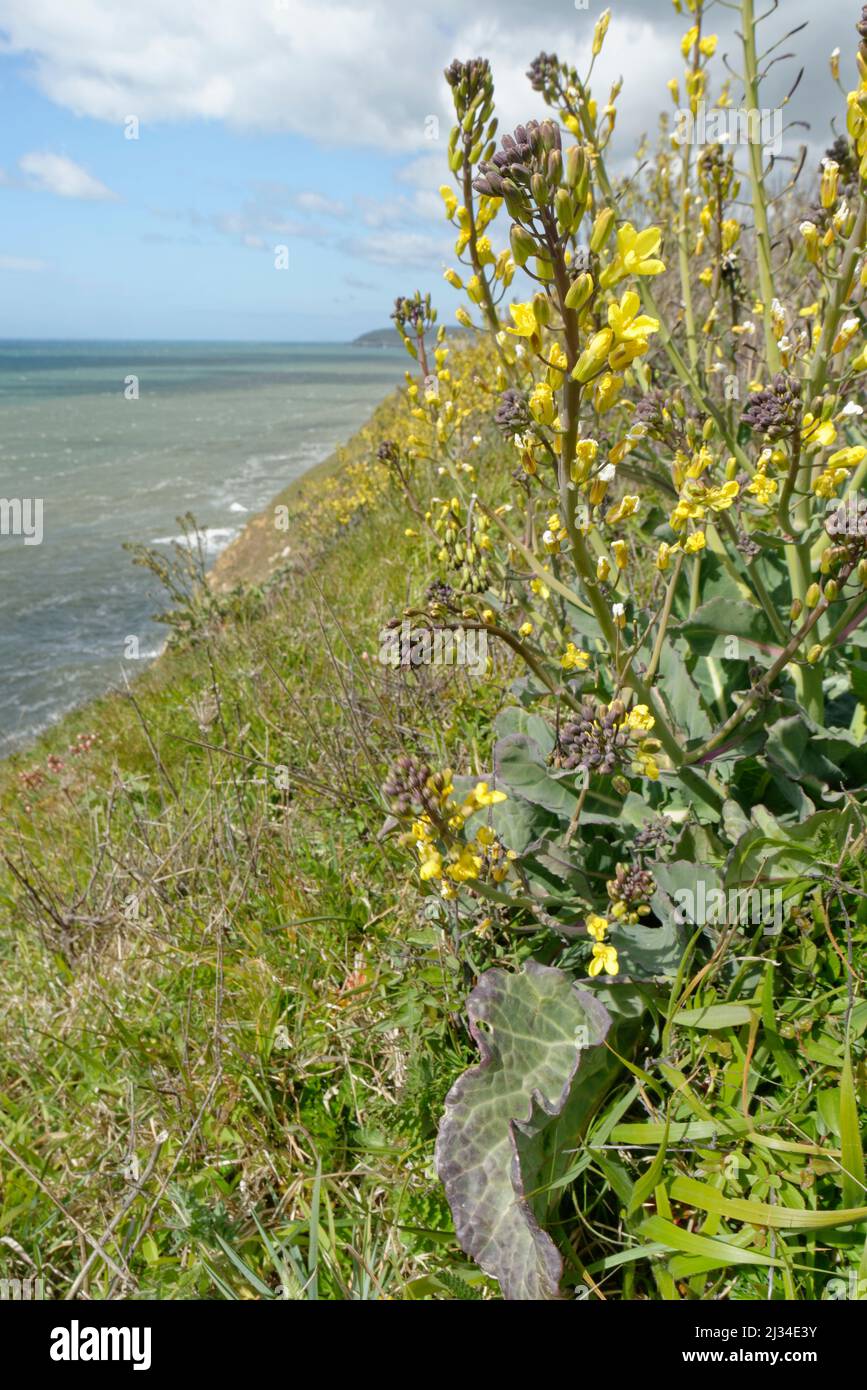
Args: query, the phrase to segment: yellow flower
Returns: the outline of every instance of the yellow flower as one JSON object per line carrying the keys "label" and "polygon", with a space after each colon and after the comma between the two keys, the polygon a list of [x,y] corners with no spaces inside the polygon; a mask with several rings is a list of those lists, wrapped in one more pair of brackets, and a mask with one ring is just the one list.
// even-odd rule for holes
{"label": "yellow flower", "polygon": [[813,482],[813,490],[818,497],[829,499],[835,496],[839,488],[847,481],[849,474],[845,468],[830,468],[824,470]]}
{"label": "yellow flower", "polygon": [[848,446],[835,451],[827,460],[827,467],[839,466],[847,468],[857,467],[867,455],[867,446]]}
{"label": "yellow flower", "polygon": [[474,853],[471,846],[465,846],[461,851],[456,861],[449,865],[445,871],[446,875],[455,882],[464,882],[478,877],[483,862],[481,857]]}
{"label": "yellow flower", "polygon": [[621,540],[615,540],[611,546],[617,568],[621,570],[625,569],[628,562],[628,548],[625,541]]}
{"label": "yellow flower", "polygon": [[578,441],[575,448],[575,457],[571,467],[572,482],[582,482],[587,478],[598,453],[598,443],[592,439],[584,439]]}
{"label": "yellow flower", "polygon": [[432,845],[423,842],[418,845],[418,851],[421,863],[420,870],[420,878],[424,881],[440,877],[442,873],[442,857],[438,850]]}
{"label": "yellow flower", "polygon": [[696,531],[688,536],[683,545],[684,552],[688,554],[694,554],[705,548],[706,544],[706,539],[703,531]]}
{"label": "yellow flower", "polygon": [[616,975],[619,971],[619,963],[617,953],[613,946],[597,942],[593,947],[592,958],[587,970],[591,977],[595,977],[602,973],[611,976]]}
{"label": "yellow flower", "polygon": [[624,293],[619,302],[610,304],[608,310],[608,322],[618,342],[626,340],[645,339],[651,334],[657,332],[660,326],[659,320],[647,315],[638,315],[640,304],[640,296],[634,291],[629,290]]}
{"label": "yellow flower", "polygon": [[770,505],[776,493],[778,485],[776,479],[770,478],[765,473],[757,473],[747,487],[747,491],[755,495],[759,504],[765,506]]}
{"label": "yellow flower", "polygon": [[509,333],[522,337],[531,338],[538,333],[538,327],[532,302],[509,305],[511,315],[515,326],[507,329]]}
{"label": "yellow flower", "polygon": [[626,494],[614,507],[610,508],[606,516],[606,522],[613,525],[633,515],[639,510],[640,500],[638,496]]}
{"label": "yellow flower", "polygon": [[835,442],[837,435],[836,429],[832,421],[817,420],[813,413],[807,412],[803,418],[801,436],[805,447],[809,450],[817,450],[829,446]]}
{"label": "yellow flower", "polygon": [[623,377],[606,371],[593,386],[593,404],[598,414],[603,414],[615,404],[623,387]]}
{"label": "yellow flower", "polygon": [[673,547],[666,542],[662,542],[659,547],[656,562],[656,568],[661,572],[666,571],[670,565],[670,558],[672,553],[677,547]]}
{"label": "yellow flower", "polygon": [[650,712],[648,706],[641,704],[637,704],[629,712],[624,722],[629,729],[645,733],[653,729],[655,725],[655,718]]}
{"label": "yellow flower", "polygon": [[574,643],[570,641],[567,645],[566,649],[560,660],[560,664],[564,671],[576,671],[581,672],[586,671],[590,658],[589,653],[576,647]]}
{"label": "yellow flower", "polygon": [[519,627],[519,635],[522,637],[529,637],[533,631],[533,624],[527,620]]}
{"label": "yellow flower", "polygon": [[506,794],[501,791],[489,789],[487,781],[480,781],[465,799],[462,809],[463,814],[468,815],[478,809],[500,803],[507,799]]}
{"label": "yellow flower", "polygon": [[529,408],[535,420],[542,425],[549,426],[553,423],[556,412],[555,404],[551,386],[546,383],[539,383],[529,397]]}
{"label": "yellow flower", "polygon": [[836,354],[844,349],[860,330],[860,320],[854,316],[844,320],[834,341],[831,350],[832,354]]}
{"label": "yellow flower", "polygon": [[650,780],[659,780],[659,768],[653,752],[650,748],[643,745],[634,754],[633,770],[637,773],[646,777]]}
{"label": "yellow flower", "polygon": [[457,209],[457,199],[454,192],[449,186],[444,184],[440,187],[439,191],[444,202],[447,217],[451,220]]}
{"label": "yellow flower", "polygon": [[706,57],[712,57],[716,51],[718,40],[718,35],[708,35],[699,40],[699,49],[701,54]]}
{"label": "yellow flower", "polygon": [[707,489],[706,504],[714,511],[726,510],[732,505],[740,490],[738,482],[732,480],[725,483],[720,487]]}
{"label": "yellow flower", "polygon": [[680,46],[682,55],[686,60],[689,56],[691,51],[694,47],[699,34],[698,26],[693,26],[683,35]]}
{"label": "yellow flower", "polygon": [[600,279],[601,288],[608,288],[629,275],[656,275],[664,272],[665,264],[654,256],[661,243],[661,229],[652,226],[638,233],[631,223],[626,223],[617,230],[617,252],[612,262],[603,273]]}
{"label": "yellow flower", "polygon": [[594,913],[589,913],[586,920],[586,925],[588,933],[597,943],[602,943],[609,926],[607,918]]}

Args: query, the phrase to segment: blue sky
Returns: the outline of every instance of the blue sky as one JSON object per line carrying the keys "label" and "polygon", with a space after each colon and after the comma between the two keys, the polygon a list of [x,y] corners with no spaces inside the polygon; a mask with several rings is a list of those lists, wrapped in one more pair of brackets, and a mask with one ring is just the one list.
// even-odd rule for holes
{"label": "blue sky", "polygon": [[[109,0],[0,0],[0,337],[68,337],[341,340],[385,323],[395,294],[431,287],[448,321],[456,301],[440,275],[452,257],[436,187],[445,180],[445,147],[449,126],[442,69],[452,57],[482,53],[493,61],[503,128],[542,112],[522,74],[540,47],[585,66],[593,25],[603,7],[592,0],[540,0],[532,7],[510,0],[442,0],[435,6],[399,0],[182,0],[140,0],[132,7]],[[617,139],[624,161],[667,103],[665,80],[681,71],[677,40],[687,25],[667,0],[611,0],[612,24],[598,71],[600,96],[615,77],[624,75]],[[784,47],[812,64],[792,112],[811,117],[813,133],[792,135],[824,147],[828,113],[840,104],[827,70],[827,54],[839,44],[848,82],[860,6],[833,0],[817,19],[809,0],[784,0],[770,40],[806,18],[814,23]],[[731,8],[716,4],[704,25],[735,49]],[[289,270],[275,269],[275,247],[287,246]],[[128,116],[137,117],[139,139],[125,139]],[[440,119],[440,139],[430,140],[430,115]],[[780,94],[797,67],[775,85]]]}

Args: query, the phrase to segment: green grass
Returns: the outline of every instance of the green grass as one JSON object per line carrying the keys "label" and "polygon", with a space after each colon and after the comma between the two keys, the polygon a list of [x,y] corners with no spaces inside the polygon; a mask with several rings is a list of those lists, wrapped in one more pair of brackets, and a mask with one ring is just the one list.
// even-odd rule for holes
{"label": "green grass", "polygon": [[[466,980],[449,944],[423,920],[404,851],[378,838],[385,812],[378,787],[409,726],[466,765],[477,764],[490,714],[459,670],[402,678],[377,664],[378,630],[421,581],[398,511],[386,505],[360,516],[306,568],[302,565],[182,649],[171,649],[132,685],[70,716],[3,768],[0,969],[3,1057],[0,1066],[0,1238],[0,1277],[43,1276],[49,1296],[188,1298],[202,1297],[449,1298],[481,1281],[453,1244],[449,1214],[432,1170],[432,1145],[444,1093],[471,1056],[459,1019]],[[31,792],[20,788],[19,773],[45,767],[50,754],[65,764]],[[99,734],[90,753],[67,752],[79,733]]]}

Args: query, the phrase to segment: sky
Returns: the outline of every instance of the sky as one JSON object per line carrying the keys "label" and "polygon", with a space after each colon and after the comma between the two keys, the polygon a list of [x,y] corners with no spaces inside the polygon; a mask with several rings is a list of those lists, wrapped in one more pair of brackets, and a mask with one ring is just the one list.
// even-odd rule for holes
{"label": "sky", "polygon": [[[524,76],[529,61],[543,48],[586,70],[594,25],[605,6],[590,0],[160,0],[0,0],[0,337],[342,341],[386,324],[395,295],[431,289],[445,322],[452,322],[457,298],[440,276],[455,259],[437,188],[447,180],[446,147],[451,121],[444,67],[455,57],[487,56],[492,62],[502,131],[544,111]],[[678,41],[691,21],[666,0],[610,0],[611,26],[594,74],[594,90],[603,100],[613,79],[623,76],[615,143],[621,167],[629,167],[642,133],[655,134],[659,110],[672,109],[665,82],[683,72]],[[795,55],[768,72],[767,103],[775,106],[804,64],[808,68],[787,115],[811,123],[787,130],[784,152],[806,142],[816,157],[829,141],[829,119],[844,103],[829,74],[828,55],[839,45],[844,87],[854,86],[855,24],[862,6],[849,0],[782,0],[763,27],[766,47],[806,20],[808,24],[769,56]],[[721,35],[712,73],[723,81],[723,53],[738,71],[737,7],[717,0],[706,8],[704,31]],[[756,0],[757,13],[773,8],[773,0]]]}

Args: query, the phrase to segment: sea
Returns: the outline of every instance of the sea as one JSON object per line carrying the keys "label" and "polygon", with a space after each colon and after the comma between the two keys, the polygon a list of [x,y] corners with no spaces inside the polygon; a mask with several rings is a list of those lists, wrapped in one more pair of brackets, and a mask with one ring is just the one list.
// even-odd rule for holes
{"label": "sea", "polygon": [[154,576],[133,564],[123,542],[142,542],[167,551],[179,532],[177,518],[190,510],[205,536],[209,563],[284,486],[326,457],[364,423],[375,405],[402,380],[407,361],[404,349],[315,344],[0,341],[0,756],[7,756],[72,707],[122,681],[122,672],[141,667],[128,659],[130,635],[137,637],[140,664],[160,653],[166,629],[151,619],[163,604]]}

